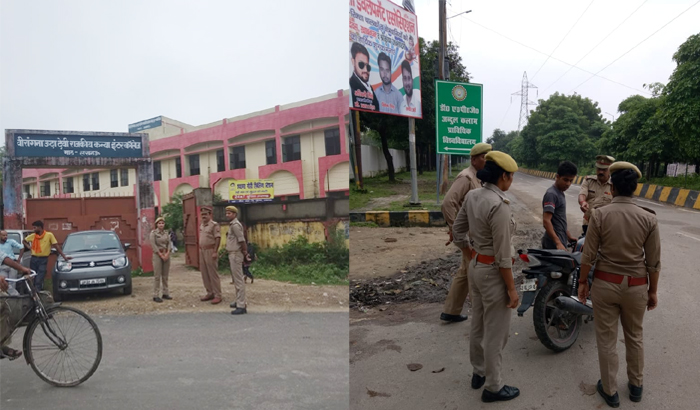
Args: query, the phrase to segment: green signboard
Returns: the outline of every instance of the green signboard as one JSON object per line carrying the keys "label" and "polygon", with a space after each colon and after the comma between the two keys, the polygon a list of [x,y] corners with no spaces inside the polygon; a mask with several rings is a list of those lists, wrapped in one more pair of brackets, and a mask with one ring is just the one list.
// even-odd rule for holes
{"label": "green signboard", "polygon": [[468,155],[474,145],[482,141],[482,99],[483,95],[481,84],[462,83],[436,80],[436,118],[437,150],[438,154]]}

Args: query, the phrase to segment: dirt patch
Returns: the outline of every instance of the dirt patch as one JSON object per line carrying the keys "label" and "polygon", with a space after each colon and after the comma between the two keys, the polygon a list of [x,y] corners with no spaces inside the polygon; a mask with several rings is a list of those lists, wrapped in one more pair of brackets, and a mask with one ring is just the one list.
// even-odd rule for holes
{"label": "dirt patch", "polygon": [[[162,303],[156,303],[152,301],[154,277],[133,277],[133,295],[125,296],[117,292],[88,295],[76,295],[65,298],[64,304],[78,308],[92,315],[116,315],[155,314],[181,312],[209,312],[230,310],[229,303],[235,300],[235,290],[230,276],[221,276],[223,298],[223,302],[217,305],[198,301],[205,293],[200,272],[184,266],[184,256],[180,255],[172,259],[169,279],[169,289],[173,300],[166,300]],[[329,286],[299,285],[260,279],[256,279],[253,284],[247,283],[246,288],[249,312],[309,311],[348,311],[348,286]]]}
{"label": "dirt patch", "polygon": [[398,201],[408,201],[410,195],[392,195],[387,197],[377,198],[371,198],[366,206],[357,209],[353,209],[353,212],[364,212],[368,211],[384,209],[388,209],[391,203]]}
{"label": "dirt patch", "polygon": [[[365,310],[375,306],[410,302],[433,303],[442,303],[447,295],[453,275],[457,272],[461,262],[460,252],[452,245],[445,247],[446,227],[427,231],[430,235],[419,236],[409,230],[416,228],[397,228],[387,229],[375,228],[358,230],[357,235],[354,229],[351,238],[350,308]],[[523,218],[513,239],[515,250],[538,247],[543,229],[528,215],[521,218],[516,215],[516,220]],[[525,264],[518,261],[514,266],[516,289],[522,281],[521,271]],[[366,271],[357,273],[352,251],[357,252],[356,259],[360,259],[359,264],[366,265]],[[386,243],[382,241],[387,237],[400,238],[396,243]],[[436,258],[436,254],[442,255]],[[391,267],[395,267],[392,273]]]}

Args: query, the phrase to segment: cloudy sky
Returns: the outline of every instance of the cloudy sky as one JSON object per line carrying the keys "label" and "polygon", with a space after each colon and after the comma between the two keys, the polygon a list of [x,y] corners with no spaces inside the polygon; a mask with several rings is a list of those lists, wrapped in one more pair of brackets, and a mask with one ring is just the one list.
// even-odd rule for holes
{"label": "cloudy sky", "polygon": [[[160,115],[197,125],[330,93],[347,87],[348,2],[344,0],[192,1],[158,0],[122,1],[39,0],[35,1],[0,0],[0,129],[21,128],[96,131],[126,131],[128,124]],[[569,94],[575,92],[599,102],[603,111],[615,115],[619,101],[641,91],[643,83],[667,81],[675,66],[671,58],[680,43],[700,31],[700,6],[693,7],[646,41],[642,41],[691,6],[699,0],[549,1],[493,1],[448,0],[448,17],[470,9],[471,13],[449,19],[448,39],[459,45],[464,62],[476,82],[484,84],[484,132],[488,137],[494,128],[517,129],[521,98],[510,95],[520,90],[523,71],[538,88],[530,90],[532,102],[557,91]],[[430,40],[438,36],[438,0],[416,0],[420,36]],[[592,74],[599,71],[639,43],[643,43],[598,74],[610,80],[594,77],[581,86]],[[634,14],[598,46],[602,40],[636,10]],[[577,65],[556,82],[571,67],[561,61]]]}

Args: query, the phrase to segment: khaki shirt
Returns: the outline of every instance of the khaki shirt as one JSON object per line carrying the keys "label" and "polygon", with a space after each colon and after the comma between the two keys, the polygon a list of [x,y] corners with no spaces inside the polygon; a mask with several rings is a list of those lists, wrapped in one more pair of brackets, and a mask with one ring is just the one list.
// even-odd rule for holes
{"label": "khaki shirt", "polygon": [[240,242],[245,242],[242,224],[241,224],[237,218],[229,223],[229,229],[227,235],[226,250],[229,252],[233,252],[240,251],[242,248]]}
{"label": "khaki shirt", "polygon": [[512,259],[515,253],[511,240],[516,228],[509,202],[504,192],[492,184],[486,183],[483,188],[476,189],[468,193],[452,228],[453,232],[454,243],[461,248],[465,248],[468,242],[478,254],[494,256],[498,267],[503,268],[512,268]]}
{"label": "khaki shirt", "polygon": [[585,195],[590,208],[584,215],[584,224],[590,219],[591,210],[610,204],[612,201],[612,184],[610,178],[608,180],[605,184],[601,184],[595,175],[585,177],[580,190],[579,195]]}
{"label": "khaki shirt", "polygon": [[455,219],[464,201],[465,197],[470,190],[481,188],[481,181],[477,178],[475,169],[471,166],[458,174],[444,198],[441,209],[445,220],[448,226],[452,227]]}
{"label": "khaki shirt", "polygon": [[635,277],[646,277],[647,273],[660,272],[660,236],[658,228],[658,223],[653,211],[637,206],[631,197],[615,197],[610,205],[597,209],[592,212],[581,261],[582,264],[591,265],[595,264],[595,269],[610,273]]}
{"label": "khaki shirt", "polygon": [[156,229],[151,232],[150,237],[150,243],[154,252],[162,249],[166,250],[170,250],[171,246],[170,236],[169,232],[165,231],[161,233]]}
{"label": "khaki shirt", "polygon": [[203,248],[204,247],[218,246],[220,243],[220,227],[218,223],[212,220],[210,220],[208,224],[200,223],[199,240],[199,247]]}

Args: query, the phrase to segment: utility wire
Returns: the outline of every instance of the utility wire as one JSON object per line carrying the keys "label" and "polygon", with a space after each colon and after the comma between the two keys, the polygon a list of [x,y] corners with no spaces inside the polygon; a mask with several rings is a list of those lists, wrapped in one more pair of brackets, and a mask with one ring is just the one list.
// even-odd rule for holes
{"label": "utility wire", "polygon": [[511,99],[510,103],[498,127],[500,130],[502,126],[502,125],[504,122],[510,109],[512,105],[512,99]]}
{"label": "utility wire", "polygon": [[587,82],[599,73],[606,69],[626,55],[640,45],[660,31],[695,6],[700,3],[700,0],[695,3],[665,24],[650,35],[637,44],[604,67],[587,79],[575,87],[569,92],[571,92],[575,90],[579,87]]}
{"label": "utility wire", "polygon": [[595,0],[592,0],[586,8],[581,14],[575,22],[570,28],[554,49],[546,59],[535,73],[531,79],[533,80],[555,52],[576,26],[580,20],[585,14],[591,6]]}
{"label": "utility wire", "polygon": [[[577,65],[599,46],[606,40],[626,22],[630,18],[645,4],[649,1],[646,0],[641,4],[630,14],[616,27],[611,31],[598,43],[592,48],[582,57],[573,65]],[[568,70],[559,77],[554,82],[544,89],[543,94],[554,85],[562,78],[572,70],[573,66],[571,66]]]}
{"label": "utility wire", "polygon": [[[650,95],[652,94],[647,91],[641,90],[602,76],[567,62],[556,57],[550,56],[551,58],[564,64],[578,69],[579,70],[600,78],[605,80],[642,93]],[[534,48],[519,41],[513,39],[505,35],[500,33],[464,16],[465,19],[473,24],[474,24],[505,38],[510,41],[543,55],[548,56],[548,54],[540,50]]]}

